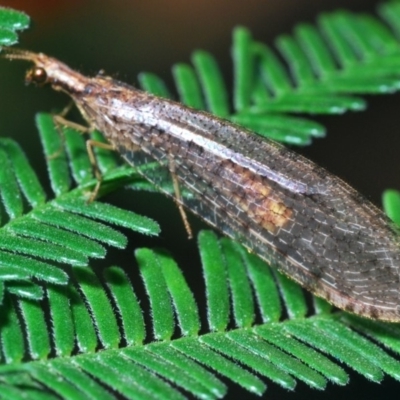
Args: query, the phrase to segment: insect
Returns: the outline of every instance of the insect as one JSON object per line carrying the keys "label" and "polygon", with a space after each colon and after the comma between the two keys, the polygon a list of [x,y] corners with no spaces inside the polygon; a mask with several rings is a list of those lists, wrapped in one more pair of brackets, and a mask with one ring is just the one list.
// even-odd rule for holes
{"label": "insect", "polygon": [[[262,139],[252,132],[206,113],[186,107],[178,103],[151,95],[126,84],[104,76],[86,77],[59,61],[46,55],[14,50],[6,57],[31,61],[35,65],[27,74],[26,81],[40,84],[49,83],[56,90],[65,92],[71,97],[90,126],[101,131],[110,143],[130,165],[136,166],[156,160],[160,167],[142,172],[145,178],[158,186],[167,180],[172,180],[175,188],[175,201],[227,235],[239,241],[252,251],[312,292],[342,309],[370,318],[391,321],[400,321],[400,233],[388,220],[381,211],[340,179],[305,158],[270,140]],[[191,196],[180,196],[179,187],[189,191]]]}

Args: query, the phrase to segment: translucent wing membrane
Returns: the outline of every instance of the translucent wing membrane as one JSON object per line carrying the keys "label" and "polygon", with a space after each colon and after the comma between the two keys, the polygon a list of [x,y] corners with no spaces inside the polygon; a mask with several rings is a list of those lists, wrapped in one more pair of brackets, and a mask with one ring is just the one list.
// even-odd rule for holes
{"label": "translucent wing membrane", "polygon": [[[200,154],[196,149],[196,138],[189,142],[171,136],[167,147],[180,149],[172,153],[151,147],[151,143],[156,142],[161,131],[143,125],[147,136],[145,150],[161,163],[160,168],[148,169],[141,173],[158,187],[162,182],[170,181],[173,169],[182,188],[187,189],[192,195],[183,197],[182,202],[189,209],[229,236],[235,238],[262,257],[280,268],[306,287],[339,305],[350,310],[378,315],[380,306],[396,319],[398,299],[399,273],[399,253],[398,242],[399,232],[386,221],[377,209],[337,178],[298,159],[279,146],[260,141],[250,134],[246,134],[246,141],[242,143],[234,128],[198,114],[174,121],[170,117],[172,111],[164,115],[160,112],[158,126],[162,130],[164,117],[166,126],[172,125],[195,132],[200,136],[204,125],[208,131],[204,131],[204,140],[213,135],[215,149],[220,144],[229,145],[230,154],[216,151],[212,158],[204,152]],[[147,160],[145,153],[136,151],[128,152],[129,144],[119,148],[120,153],[133,165]],[[264,172],[255,160],[269,159],[265,164],[272,167]],[[370,284],[371,272],[376,279],[375,288]],[[229,143],[230,138],[235,138],[236,143]],[[254,162],[247,161],[244,157],[249,156]],[[351,300],[353,296],[357,299],[354,305]]]}

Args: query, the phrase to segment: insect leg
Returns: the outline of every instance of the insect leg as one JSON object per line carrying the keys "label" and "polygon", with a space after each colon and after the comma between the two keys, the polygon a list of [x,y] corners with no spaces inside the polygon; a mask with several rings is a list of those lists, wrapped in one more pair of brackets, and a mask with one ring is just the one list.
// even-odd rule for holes
{"label": "insect leg", "polygon": [[61,113],[62,114],[53,115],[53,121],[57,131],[60,136],[62,144],[61,144],[59,149],[55,152],[49,156],[49,159],[53,159],[58,157],[61,153],[65,142],[65,138],[63,130],[62,131],[61,126],[69,127],[74,129],[78,131],[79,133],[84,134],[90,133],[93,130],[89,127],[86,127],[82,125],[75,123],[64,118],[64,116],[69,110],[71,106],[67,106]]}
{"label": "insect leg", "polygon": [[99,190],[101,186],[102,178],[102,174],[98,166],[96,158],[94,154],[93,147],[96,147],[108,150],[114,151],[115,149],[113,145],[90,139],[86,141],[86,145],[87,151],[91,165],[92,165],[93,171],[97,180],[97,183],[88,200],[88,204],[94,201],[98,194]]}
{"label": "insect leg", "polygon": [[189,239],[193,239],[193,234],[185,211],[182,204],[182,199],[178,181],[177,179],[175,165],[174,161],[172,157],[169,157],[169,168],[171,175],[174,190],[175,194],[174,199],[177,206],[183,222],[186,231]]}
{"label": "insect leg", "polygon": [[[89,159],[93,169],[93,172],[97,180],[95,187],[90,196],[88,200],[88,203],[92,202],[97,197],[99,190],[101,186],[102,178],[102,174],[98,166],[96,158],[94,154],[93,147],[96,147],[108,150],[115,150],[114,146],[110,144],[90,139],[86,141],[86,147]],[[73,104],[74,103],[70,103],[60,114],[53,116],[53,120],[64,142],[64,134],[60,127],[62,125],[74,129],[82,134],[88,134],[94,130],[94,128],[82,125],[79,124],[66,119],[64,117],[68,112]],[[50,156],[53,158],[58,156],[62,149],[62,148],[54,154]]]}
{"label": "insect leg", "polygon": [[62,117],[66,117],[66,115],[70,112],[71,108],[76,104],[71,100],[64,108],[59,114],[56,114]]}

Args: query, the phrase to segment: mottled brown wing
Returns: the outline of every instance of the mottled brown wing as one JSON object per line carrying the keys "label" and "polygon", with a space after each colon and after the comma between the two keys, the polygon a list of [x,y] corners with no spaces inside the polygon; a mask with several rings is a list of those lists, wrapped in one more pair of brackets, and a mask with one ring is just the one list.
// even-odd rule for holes
{"label": "mottled brown wing", "polygon": [[[228,180],[220,182],[220,176],[213,176],[202,171],[202,179],[198,178],[198,171],[189,167],[187,161],[174,158],[175,170],[182,191],[187,193],[182,198],[183,205],[223,233],[239,241],[262,258],[276,266],[285,273],[311,291],[331,301],[339,307],[374,316],[380,316],[384,313],[392,319],[396,318],[397,314],[399,279],[398,268],[396,264],[397,250],[386,237],[380,237],[358,223],[349,221],[346,215],[346,209],[354,211],[354,207],[360,207],[355,201],[344,203],[342,199],[326,198],[322,195],[306,195],[293,193],[264,178],[259,178],[260,187],[272,187],[272,192],[269,196],[269,208],[272,200],[277,204],[284,204],[285,209],[290,211],[286,220],[282,219],[278,227],[267,223],[273,219],[257,218],[256,214],[271,214],[274,210],[266,209],[265,200],[254,188],[239,189]],[[172,185],[170,172],[166,161],[165,165],[145,171],[142,175],[158,187],[163,187],[167,181]],[[149,156],[140,152],[126,153],[124,149],[119,149],[124,157],[134,166],[149,160]],[[256,212],[252,215],[245,206],[253,201]],[[282,210],[277,210],[277,217],[282,218]],[[337,218],[338,213],[343,215],[342,219]],[[239,192],[239,197],[230,195]]]}
{"label": "mottled brown wing", "polygon": [[400,320],[399,305],[400,281],[399,277],[400,261],[399,235],[388,222],[380,211],[342,181],[300,156],[271,141],[262,140],[254,134],[210,115],[187,108],[179,104],[150,96],[145,93],[118,87],[114,94],[96,98],[84,110],[95,124],[119,150],[126,160],[133,165],[156,161],[161,165],[160,169],[143,171],[143,175],[157,186],[171,180],[169,168],[172,162],[181,191],[186,190],[193,196],[184,196],[182,200],[184,206],[227,235],[238,240],[261,257],[273,264],[314,293],[327,299],[337,306],[366,316],[388,320]]}

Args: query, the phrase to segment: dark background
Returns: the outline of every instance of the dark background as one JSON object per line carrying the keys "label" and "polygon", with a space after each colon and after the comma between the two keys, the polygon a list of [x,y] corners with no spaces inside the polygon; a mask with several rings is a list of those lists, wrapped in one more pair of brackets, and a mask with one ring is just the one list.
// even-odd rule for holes
{"label": "dark background", "polygon": [[[243,25],[249,27],[255,38],[271,45],[278,34],[289,33],[297,22],[314,22],[317,14],[323,11],[332,11],[340,8],[373,13],[378,2],[362,0],[298,0],[294,1],[282,0],[173,0],[165,1],[113,0],[47,0],[8,0],[0,4],[26,11],[32,18],[32,28],[21,35],[20,47],[49,54],[58,58],[86,74],[94,74],[100,69],[129,83],[136,84],[138,72],[147,71],[157,73],[173,87],[170,71],[173,62],[190,62],[191,52],[196,49],[205,49],[215,55],[223,69],[226,82],[229,88],[232,77],[230,55],[231,33],[234,26]],[[368,96],[368,112],[350,113],[343,116],[325,116],[316,118],[328,128],[327,138],[316,140],[313,145],[299,151],[347,181],[380,206],[382,191],[387,188],[400,189],[399,151],[400,147],[399,116],[400,95]],[[0,73],[0,135],[15,137],[27,152],[35,167],[46,180],[45,166],[34,123],[35,112],[61,109],[69,102],[63,94],[22,85],[26,64],[1,60]],[[269,386],[264,398],[313,399],[353,398],[356,394],[364,399],[373,399],[400,392],[400,384],[387,377],[381,385],[370,383],[358,376],[352,376],[351,384],[343,388],[330,384],[325,392],[312,391],[300,382],[295,393],[287,392],[273,384]],[[151,216],[160,222],[164,232],[168,213],[159,206]],[[188,258],[196,245],[189,243],[186,255],[177,255],[178,260]],[[241,392],[236,386],[231,388],[231,398],[236,394],[248,398],[250,394]],[[172,205],[170,220],[181,222]],[[161,242],[167,248],[169,243]],[[136,211],[140,212],[140,203]]]}

